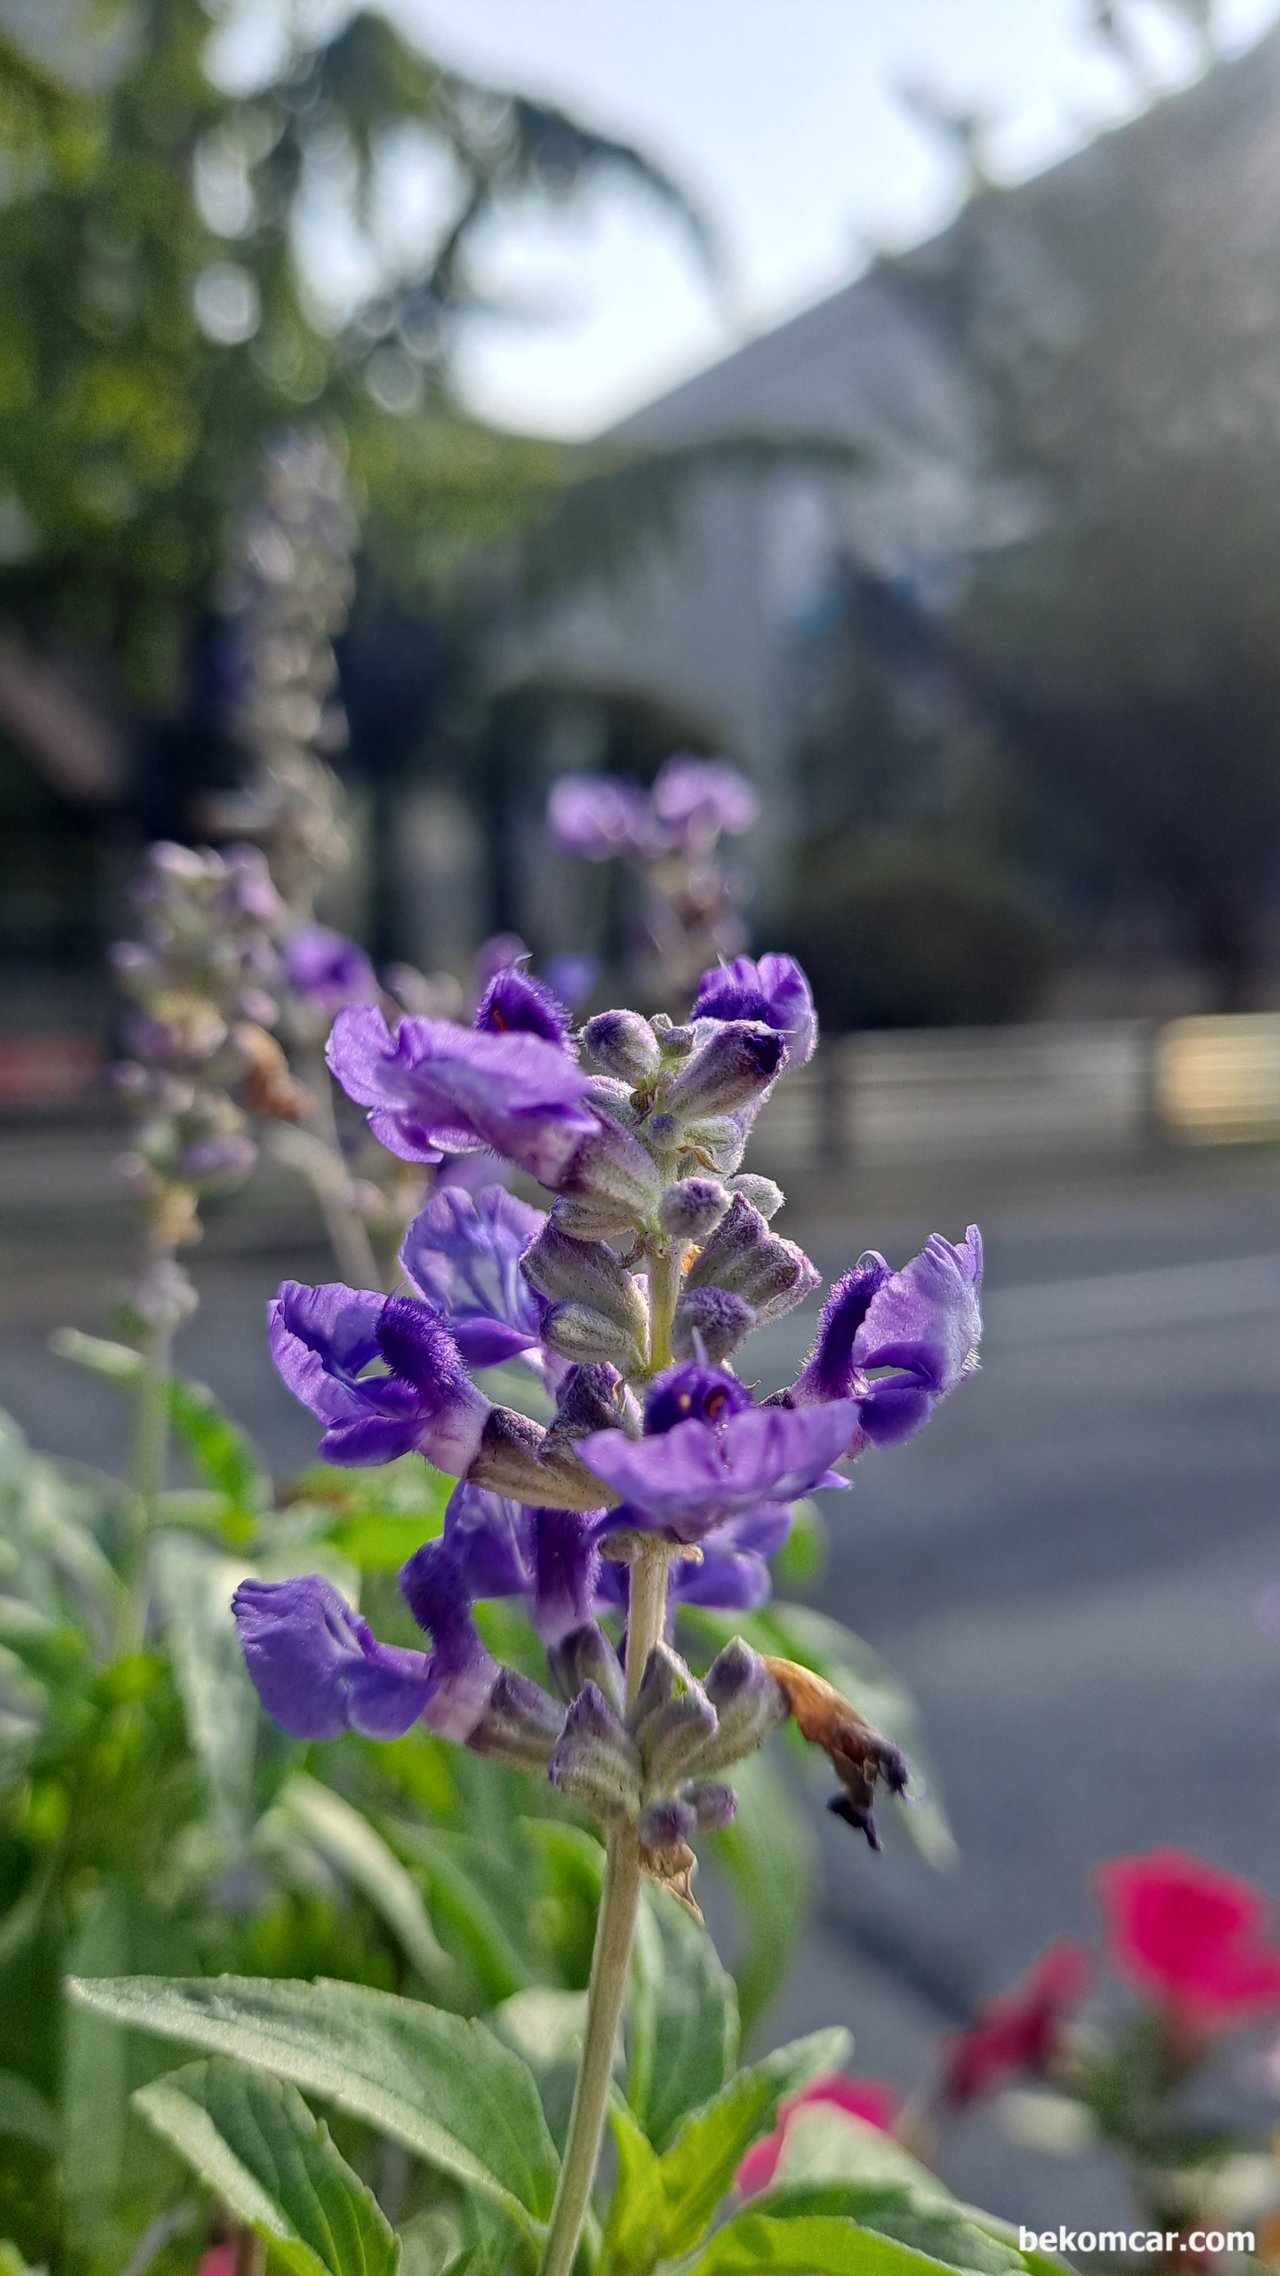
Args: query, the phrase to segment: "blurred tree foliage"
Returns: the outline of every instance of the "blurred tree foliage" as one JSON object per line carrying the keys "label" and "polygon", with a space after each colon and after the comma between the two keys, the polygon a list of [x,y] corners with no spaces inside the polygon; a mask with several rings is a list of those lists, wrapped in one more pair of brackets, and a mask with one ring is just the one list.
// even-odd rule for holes
{"label": "blurred tree foliage", "polygon": [[342,444],[375,550],[392,574],[417,583],[558,493],[572,470],[569,452],[486,429],[461,414],[448,375],[457,323],[480,304],[475,253],[495,215],[531,198],[558,205],[607,175],[638,184],[710,252],[707,228],[675,182],[634,148],[595,132],[552,105],[468,79],[410,45],[376,9],[351,6],[339,15],[264,0],[139,0],[104,11],[102,0],[65,0],[30,16],[32,39],[0,38],[0,612],[12,622],[62,630],[119,662],[134,694],[163,705],[177,685],[190,632],[216,589],[229,517],[239,509],[262,440],[296,422],[320,423]]}

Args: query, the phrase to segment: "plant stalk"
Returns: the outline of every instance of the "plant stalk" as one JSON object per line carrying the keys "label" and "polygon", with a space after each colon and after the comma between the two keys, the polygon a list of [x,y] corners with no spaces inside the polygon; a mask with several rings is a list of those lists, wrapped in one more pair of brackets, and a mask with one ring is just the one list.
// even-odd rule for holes
{"label": "plant stalk", "polygon": [[138,1385],[133,1448],[132,1479],[134,1502],[132,1529],[115,1637],[116,1656],[123,1658],[143,1648],[149,1605],[149,1549],[157,1502],[166,1485],[169,1445],[169,1379],[171,1374],[174,1326],[167,1318],[150,1327],[142,1348],[143,1372]]}
{"label": "plant stalk", "polygon": [[[615,2049],[628,1978],[641,1881],[640,1849],[634,1827],[627,1825],[610,1834],[589,1988],[586,2028],[565,2153],[539,2276],[571,2276],[590,2202],[610,2092]],[[671,1545],[657,1538],[642,1542],[631,1566],[626,1661],[627,1702],[634,1703],[651,1650],[663,1638]]]}
{"label": "plant stalk", "polygon": [[681,1256],[675,1240],[671,1239],[661,1247],[650,1248],[648,1258],[649,1274],[650,1338],[648,1373],[651,1378],[672,1364],[672,1327],[682,1281]]}

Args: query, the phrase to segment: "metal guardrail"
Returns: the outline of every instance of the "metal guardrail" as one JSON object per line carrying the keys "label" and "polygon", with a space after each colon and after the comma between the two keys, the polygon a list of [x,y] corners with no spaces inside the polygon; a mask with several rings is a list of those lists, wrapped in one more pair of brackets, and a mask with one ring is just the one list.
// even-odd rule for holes
{"label": "metal guardrail", "polygon": [[826,1043],[814,1063],[779,1087],[760,1120],[770,1153],[793,1168],[858,1161],[1004,1158],[1042,1154],[1130,1155],[1157,1145],[1280,1140],[1280,1013],[1176,1020],[1041,1024],[997,1029],[871,1034]]}

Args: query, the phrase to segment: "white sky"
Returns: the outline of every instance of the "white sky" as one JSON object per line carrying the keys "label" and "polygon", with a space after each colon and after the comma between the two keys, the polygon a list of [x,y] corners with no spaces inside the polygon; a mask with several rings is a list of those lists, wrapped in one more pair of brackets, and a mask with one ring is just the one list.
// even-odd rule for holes
{"label": "white sky", "polygon": [[[894,96],[895,86],[924,80],[950,99],[981,102],[993,119],[992,164],[1001,179],[1034,172],[1136,107],[1132,84],[1081,31],[1087,0],[394,0],[396,11],[444,60],[553,99],[645,147],[696,190],[724,234],[732,268],[730,305],[716,305],[678,230],[630,192],[600,193],[589,214],[503,227],[487,252],[485,284],[520,305],[521,317],[478,319],[463,349],[462,375],[475,408],[498,421],[549,434],[586,435],[850,279],[874,251],[911,243],[943,222],[956,197],[956,172]],[[1242,46],[1280,15],[1280,0],[1219,0],[1220,30],[1231,46]],[[1186,75],[1189,59],[1155,8],[1146,22],[1148,55],[1164,81]]]}

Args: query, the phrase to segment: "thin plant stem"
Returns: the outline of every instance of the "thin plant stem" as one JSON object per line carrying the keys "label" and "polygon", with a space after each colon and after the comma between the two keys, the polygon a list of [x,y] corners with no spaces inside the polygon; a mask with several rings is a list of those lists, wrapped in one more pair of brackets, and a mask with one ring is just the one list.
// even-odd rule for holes
{"label": "thin plant stem", "polygon": [[163,1492],[167,1476],[169,1443],[169,1379],[172,1371],[173,1321],[167,1318],[151,1325],[142,1347],[143,1369],[138,1385],[135,1416],[132,1473],[134,1509],[115,1638],[116,1655],[123,1658],[141,1649],[145,1638],[149,1604],[149,1548],[158,1499]]}
{"label": "thin plant stem", "polygon": [[681,1258],[675,1239],[660,1246],[656,1245],[649,1250],[649,1292],[650,1324],[649,1375],[656,1375],[672,1363],[671,1337],[675,1311],[681,1288]]}
{"label": "thin plant stem", "polygon": [[[624,2002],[642,1877],[639,1844],[635,1829],[630,1825],[616,1829],[609,1837],[589,1989],[586,2028],[567,2141],[540,2276],[570,2276],[589,2209],[610,2090],[617,2037]],[[628,1706],[634,1702],[651,1650],[663,1638],[671,1546],[658,1538],[640,1542],[630,1573],[626,1674]]]}

